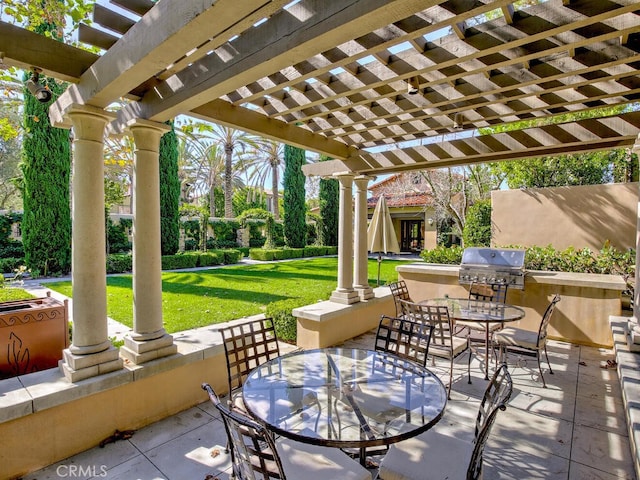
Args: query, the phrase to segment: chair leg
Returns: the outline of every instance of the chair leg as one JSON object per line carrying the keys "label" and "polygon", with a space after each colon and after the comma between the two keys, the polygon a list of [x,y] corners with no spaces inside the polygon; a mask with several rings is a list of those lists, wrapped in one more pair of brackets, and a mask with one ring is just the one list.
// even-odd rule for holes
{"label": "chair leg", "polygon": [[539,371],[541,379],[542,379],[543,387],[543,388],[547,388],[545,380],[542,372],[540,358],[540,353],[538,352],[537,358]]}
{"label": "chair leg", "polygon": [[472,355],[473,351],[472,353],[471,344],[469,338],[467,338],[467,342],[468,342],[467,348],[469,353],[468,358],[468,384],[470,384],[472,383],[470,375],[470,367]]}
{"label": "chair leg", "polygon": [[548,364],[550,372],[550,374],[551,374],[555,373],[553,372],[549,361],[548,356],[546,345],[545,345],[544,349],[544,353],[545,353],[546,360]]}
{"label": "chair leg", "polygon": [[450,377],[447,395],[447,399],[451,400],[450,399],[450,395],[452,387],[453,373],[453,360],[454,362],[453,355],[451,356],[450,367]]}

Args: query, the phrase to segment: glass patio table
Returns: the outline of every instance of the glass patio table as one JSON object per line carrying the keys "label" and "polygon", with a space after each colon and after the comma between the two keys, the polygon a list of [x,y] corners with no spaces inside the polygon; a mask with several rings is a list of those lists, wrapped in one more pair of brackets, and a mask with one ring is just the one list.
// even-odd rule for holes
{"label": "glass patio table", "polygon": [[500,323],[502,324],[518,320],[525,316],[525,311],[521,308],[513,305],[501,303],[465,298],[453,298],[445,297],[421,301],[420,303],[426,305],[443,306],[447,306],[451,318],[455,321],[468,321],[475,322],[484,326],[485,338],[485,380],[489,379],[488,371],[490,336],[490,324],[495,323]]}
{"label": "glass patio table", "polygon": [[[439,421],[443,414],[447,401],[447,390],[436,375],[423,366],[386,353],[362,349],[342,348],[328,348],[295,352],[264,363],[250,373],[243,386],[243,398],[249,413],[275,433],[301,442],[330,447],[357,449],[361,464],[365,465],[367,448],[388,445],[417,435],[429,429]],[[302,411],[291,411],[299,405],[306,405]]]}

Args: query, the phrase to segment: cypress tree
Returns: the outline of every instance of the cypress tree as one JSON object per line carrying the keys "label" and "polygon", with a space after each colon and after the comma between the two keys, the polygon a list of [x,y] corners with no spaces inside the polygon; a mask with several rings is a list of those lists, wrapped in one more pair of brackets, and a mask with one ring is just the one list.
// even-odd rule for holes
{"label": "cypress tree", "polygon": [[[329,246],[337,246],[338,242],[339,197],[339,182],[334,179],[321,179],[319,186],[319,200],[320,214],[322,221],[322,234],[323,244]],[[330,158],[324,155],[320,155],[320,161],[330,160]]]}
{"label": "cypress tree", "polygon": [[285,145],[284,154],[285,168],[283,181],[284,185],[284,230],[285,242],[288,247],[295,248],[304,248],[306,240],[306,221],[305,186],[305,178],[301,168],[305,161],[305,151],[299,148]]}
{"label": "cypress tree", "polygon": [[178,142],[173,123],[171,121],[166,123],[171,126],[171,130],[163,135],[160,142],[159,157],[160,205],[161,227],[161,249],[162,255],[174,255],[179,249],[179,234],[180,230],[179,217],[180,181],[178,175]]}
{"label": "cypress tree", "polygon": [[65,274],[69,272],[71,267],[71,229],[70,184],[71,156],[68,130],[52,127],[49,121],[48,109],[51,104],[64,90],[64,86],[56,84],[55,80],[40,76],[40,83],[46,84],[52,92],[52,101],[41,104],[25,87],[24,92],[24,123],[26,130],[23,142],[23,161],[21,167],[24,179],[23,190],[23,201],[24,215],[22,225],[26,265],[36,274],[48,275],[53,273]]}

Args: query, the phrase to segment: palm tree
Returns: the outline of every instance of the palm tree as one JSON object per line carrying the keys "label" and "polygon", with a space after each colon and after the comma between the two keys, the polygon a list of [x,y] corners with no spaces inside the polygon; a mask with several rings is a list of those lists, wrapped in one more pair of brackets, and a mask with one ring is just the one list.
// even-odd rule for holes
{"label": "palm tree", "polygon": [[273,140],[269,140],[265,139],[260,142],[255,150],[251,152],[249,158],[244,158],[241,164],[241,168],[248,173],[250,184],[255,187],[263,189],[268,178],[271,177],[271,187],[273,198],[273,207],[272,212],[275,220],[280,220],[279,203],[279,181],[281,174],[284,170],[284,145]]}
{"label": "palm tree", "polygon": [[214,124],[197,123],[197,128],[211,140],[224,154],[224,185],[225,207],[225,218],[233,218],[233,206],[232,202],[234,181],[234,175],[233,154],[239,150],[243,152],[249,148],[257,149],[259,142],[257,137],[235,129]]}
{"label": "palm tree", "polygon": [[184,194],[187,198],[192,194],[195,198],[209,195],[209,215],[214,218],[215,214],[214,192],[216,186],[222,183],[222,177],[224,165],[224,159],[218,145],[205,135],[182,130],[179,136],[179,152],[180,178]]}

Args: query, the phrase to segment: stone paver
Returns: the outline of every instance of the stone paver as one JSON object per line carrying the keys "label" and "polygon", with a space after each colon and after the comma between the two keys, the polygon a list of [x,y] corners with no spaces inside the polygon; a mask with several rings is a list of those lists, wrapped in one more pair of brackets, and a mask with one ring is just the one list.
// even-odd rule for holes
{"label": "stone paver", "polygon": [[[560,342],[550,342],[549,352],[554,374],[544,373],[549,388],[543,389],[539,381],[535,359],[511,357],[509,367],[515,385],[512,399],[506,411],[499,414],[485,451],[485,480],[522,479],[568,480],[605,480],[622,479],[635,480],[616,370],[600,368],[614,355],[610,350],[571,345]],[[188,479],[228,480],[230,471],[229,456],[223,451],[226,440],[224,429],[218,414],[209,403],[205,403],[139,430],[132,438],[89,450],[38,472],[25,476],[25,480],[60,479],[71,464],[95,470],[95,475],[75,478],[138,479],[155,479],[178,480]],[[452,397],[440,427],[453,429],[465,435],[472,434],[479,401],[487,383],[482,377],[477,358],[472,363],[473,384],[468,385],[466,379],[466,358],[455,365]],[[346,345],[372,346],[372,334],[352,340]],[[447,363],[438,361],[434,369],[445,382],[448,378]]]}

